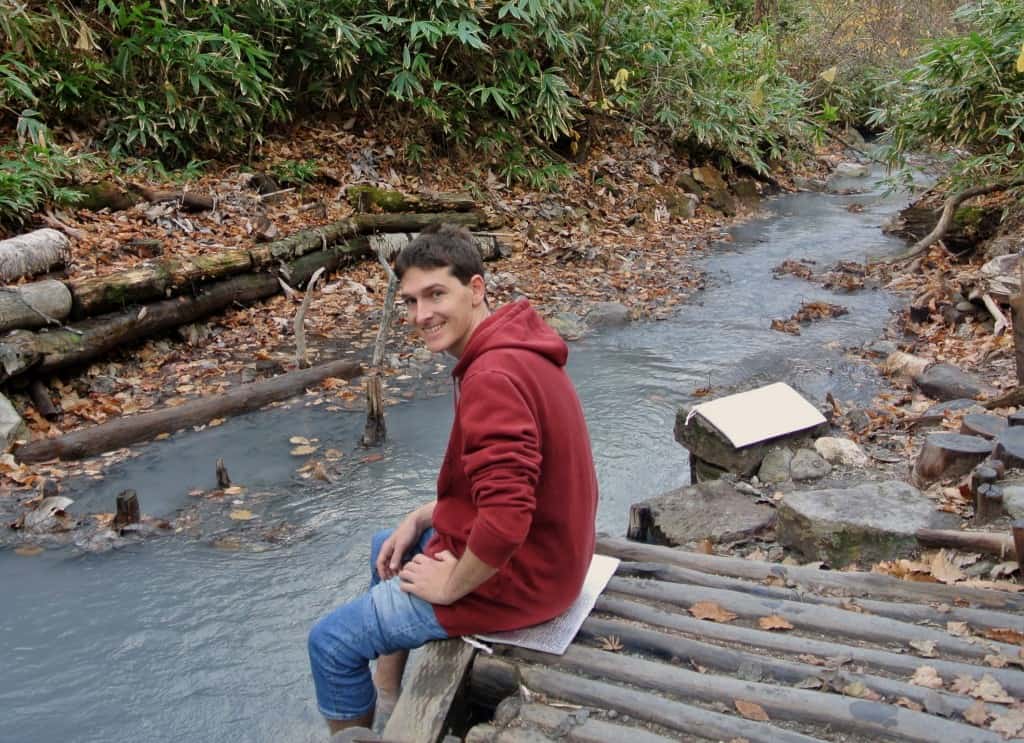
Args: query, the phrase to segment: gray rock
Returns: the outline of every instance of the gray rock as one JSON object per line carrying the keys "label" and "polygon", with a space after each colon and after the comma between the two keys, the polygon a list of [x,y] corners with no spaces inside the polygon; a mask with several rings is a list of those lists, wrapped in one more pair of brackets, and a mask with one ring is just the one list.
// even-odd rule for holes
{"label": "gray rock", "polygon": [[1007,514],[1014,520],[1024,519],[1024,485],[1011,485],[1003,487],[1003,507]]}
{"label": "gray rock", "polygon": [[3,451],[9,450],[15,442],[28,436],[28,429],[14,407],[4,395],[0,394],[0,445]]}
{"label": "gray rock", "polygon": [[722,212],[727,216],[734,216],[736,212],[736,199],[730,192],[727,184],[719,171],[710,165],[692,169],[693,178],[703,187],[702,201],[709,206]]}
{"label": "gray rock", "polygon": [[774,520],[775,510],[769,506],[757,503],[752,497],[738,493],[732,485],[723,479],[678,489],[644,502],[649,519],[645,530],[646,541],[673,547],[710,538],[714,542],[726,542],[748,537],[769,528]]}
{"label": "gray rock", "polygon": [[790,478],[790,466],[793,456],[792,452],[787,448],[777,447],[769,450],[762,461],[757,476],[761,481],[773,484],[785,482]]}
{"label": "gray rock", "polygon": [[773,448],[783,446],[795,448],[827,433],[829,429],[827,422],[816,427],[738,449],[734,446],[710,424],[699,415],[694,415],[687,425],[688,407],[682,407],[677,413],[674,434],[677,441],[698,459],[747,478],[755,474],[768,451]]}
{"label": "gray rock", "polygon": [[627,325],[631,319],[629,309],[620,303],[614,302],[599,302],[589,309],[585,317],[587,325],[593,328],[606,327],[621,327]]}
{"label": "gray rock", "polygon": [[790,473],[794,481],[805,481],[819,479],[831,473],[831,465],[819,454],[815,450],[801,448],[795,453],[790,464]]}
{"label": "gray rock", "polygon": [[800,176],[794,176],[794,185],[797,189],[802,191],[821,192],[825,191],[827,187],[827,183],[824,179]]}
{"label": "gray rock", "polygon": [[739,178],[733,185],[733,191],[737,198],[743,206],[749,209],[754,208],[759,204],[761,197],[756,181],[750,178]]}
{"label": "gray rock", "polygon": [[849,426],[851,430],[858,434],[863,433],[869,429],[871,425],[871,419],[866,410],[857,408],[849,410],[844,416],[844,419]]}
{"label": "gray rock", "polygon": [[860,484],[854,487],[791,492],[785,495],[777,511],[776,534],[781,544],[799,551],[808,558],[826,561],[831,567],[841,567],[854,562],[874,562],[908,554],[917,549],[916,530],[923,528],[956,528],[958,521],[957,517],[936,510],[933,502],[909,484],[899,481]]}
{"label": "gray rock", "polygon": [[568,341],[577,340],[583,337],[585,331],[585,327],[578,317],[569,312],[563,312],[547,319],[547,323],[564,339]]}
{"label": "gray rock", "polygon": [[717,480],[729,472],[722,468],[695,457],[691,457],[690,461],[691,471],[691,483],[702,483]]}
{"label": "gray rock", "polygon": [[845,178],[863,178],[870,175],[870,167],[866,164],[854,162],[844,162],[837,165],[833,172],[835,176]]}
{"label": "gray rock", "polygon": [[929,366],[920,374],[914,378],[914,382],[923,393],[929,397],[942,401],[949,401],[961,398],[976,398],[984,392],[991,392],[990,388],[976,376],[963,371],[954,365],[946,363],[938,363]]}

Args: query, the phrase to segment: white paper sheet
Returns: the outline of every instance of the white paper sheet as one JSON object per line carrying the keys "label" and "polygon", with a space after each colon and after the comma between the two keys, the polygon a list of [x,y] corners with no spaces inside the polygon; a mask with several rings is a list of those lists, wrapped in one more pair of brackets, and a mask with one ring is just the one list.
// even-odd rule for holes
{"label": "white paper sheet", "polygon": [[728,396],[694,406],[687,418],[686,424],[694,414],[700,415],[725,436],[734,447],[739,448],[787,434],[807,429],[825,422],[824,416],[810,403],[786,383],[779,382],[749,391]]}
{"label": "white paper sheet", "polygon": [[618,567],[620,560],[612,557],[594,554],[584,585],[579,596],[566,612],[561,615],[541,624],[517,630],[475,636],[476,640],[498,644],[514,645],[542,652],[562,655],[571,643],[583,622],[591,612],[597,599]]}

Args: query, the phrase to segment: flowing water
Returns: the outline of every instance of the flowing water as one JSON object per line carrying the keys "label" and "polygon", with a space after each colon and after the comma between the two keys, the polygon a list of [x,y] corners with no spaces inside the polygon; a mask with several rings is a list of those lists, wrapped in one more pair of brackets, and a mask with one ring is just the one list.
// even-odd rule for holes
{"label": "flowing water", "polygon": [[[29,558],[0,550],[0,742],[314,741],[326,737],[314,705],[305,652],[306,630],[318,616],[366,586],[369,533],[392,524],[430,495],[451,422],[451,400],[442,397],[405,402],[389,411],[389,442],[380,461],[361,462],[354,446],[362,427],[362,414],[330,412],[300,405],[247,415],[198,433],[179,434],[116,466],[102,482],[69,484],[81,512],[110,510],[114,494],[127,487],[138,490],[146,513],[170,515],[190,505],[189,488],[213,488],[214,461],[221,456],[248,490],[237,505],[258,517],[242,523],[225,519],[226,504],[202,504],[202,529],[95,555],[68,547]],[[689,482],[686,453],[673,439],[674,414],[694,389],[784,380],[819,402],[829,390],[840,400],[867,400],[879,384],[870,368],[843,357],[842,350],[877,339],[897,299],[880,290],[838,295],[794,277],[772,278],[771,269],[787,257],[815,259],[819,271],[836,262],[897,252],[903,245],[882,235],[878,226],[907,200],[877,189],[858,195],[797,194],[767,201],[765,216],[733,229],[733,242],[716,244],[703,264],[709,286],[669,319],[596,334],[571,346],[570,372],[582,398],[591,434],[601,490],[599,529],[622,535],[631,503]],[[352,461],[342,482],[312,487],[296,478],[287,438],[298,435],[319,438],[321,445],[341,448]],[[807,326],[798,337],[769,330],[771,319],[789,317],[804,300],[823,299],[849,307],[849,315]]]}

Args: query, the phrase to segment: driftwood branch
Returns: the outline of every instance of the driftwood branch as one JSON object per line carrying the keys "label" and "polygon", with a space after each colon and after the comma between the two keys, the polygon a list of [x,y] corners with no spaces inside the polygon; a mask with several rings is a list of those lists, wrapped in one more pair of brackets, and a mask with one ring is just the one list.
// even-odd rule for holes
{"label": "driftwood branch", "polygon": [[963,203],[968,200],[979,196],[1002,191],[1024,185],[1024,179],[1016,179],[1011,181],[977,186],[960,191],[948,197],[945,202],[939,221],[930,233],[916,242],[908,251],[894,257],[885,259],[881,263],[897,263],[909,260],[921,254],[944,236],[952,223],[957,209]]}
{"label": "driftwood branch", "polygon": [[307,357],[304,324],[305,317],[315,291],[317,283],[325,271],[324,267],[319,267],[308,281],[304,295],[294,321],[294,331],[296,339],[296,367],[302,369],[309,367],[309,362]]}
{"label": "driftwood branch", "polygon": [[20,462],[35,462],[58,458],[64,460],[79,459],[144,441],[162,433],[171,433],[184,427],[207,423],[210,419],[235,415],[257,409],[269,403],[301,394],[305,388],[330,377],[349,379],[359,375],[361,367],[346,360],[327,363],[310,369],[288,373],[275,378],[238,387],[213,398],[196,400],[176,407],[126,417],[68,434],[58,438],[33,442],[19,447],[13,454]]}
{"label": "driftwood branch", "polygon": [[372,359],[372,370],[367,379],[367,418],[361,442],[365,447],[378,446],[386,439],[386,428],[381,373],[387,339],[391,326],[398,281],[397,277],[387,260],[382,250],[377,250],[376,254],[388,277],[388,281],[381,321],[375,341]]}

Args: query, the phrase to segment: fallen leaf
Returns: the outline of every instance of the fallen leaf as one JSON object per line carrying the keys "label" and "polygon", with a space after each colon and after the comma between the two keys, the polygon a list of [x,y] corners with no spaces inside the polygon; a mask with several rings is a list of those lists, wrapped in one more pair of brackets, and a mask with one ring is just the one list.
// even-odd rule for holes
{"label": "fallen leaf", "polygon": [[690,614],[699,619],[708,620],[721,623],[730,622],[738,617],[736,614],[724,609],[715,602],[707,601],[694,603],[688,610]]}
{"label": "fallen leaf", "polygon": [[741,700],[735,700],[734,703],[738,712],[746,719],[763,722],[771,721],[763,707],[758,704]]}
{"label": "fallen leaf", "polygon": [[977,700],[963,712],[963,716],[966,721],[978,726],[984,726],[987,722],[991,715],[985,705],[981,700]]}
{"label": "fallen leaf", "polygon": [[920,640],[916,641],[910,641],[909,644],[913,649],[917,650],[921,656],[930,658],[932,657],[936,657],[935,646],[935,642],[930,640]]}
{"label": "fallen leaf", "polygon": [[990,727],[992,731],[1000,734],[1007,738],[1013,738],[1024,732],[1024,708],[1017,707],[1002,715],[996,716]]}
{"label": "fallen leaf", "polygon": [[324,452],[324,457],[329,461],[337,460],[343,457],[344,453],[338,449],[330,448]]}
{"label": "fallen leaf", "polygon": [[970,693],[970,695],[978,699],[988,702],[1010,704],[1016,701],[1014,697],[1010,696],[1003,688],[996,679],[989,674],[985,674]]}
{"label": "fallen leaf", "polygon": [[842,688],[842,693],[848,696],[875,701],[879,701],[882,696],[867,687],[861,681],[855,681]]}
{"label": "fallen leaf", "polygon": [[374,453],[363,457],[360,461],[364,463],[370,463],[380,461],[385,458],[383,454],[378,453]]}
{"label": "fallen leaf", "polygon": [[995,628],[986,630],[984,634],[990,639],[1011,644],[1024,645],[1024,633],[1008,628]]}
{"label": "fallen leaf", "polygon": [[965,695],[971,694],[974,690],[978,683],[973,677],[963,674],[965,675],[958,675],[957,677],[950,686],[950,690],[955,693]]}
{"label": "fallen leaf", "polygon": [[918,712],[924,711],[924,707],[920,704],[911,700],[906,697],[899,697],[895,703],[896,705],[902,707]]}
{"label": "fallen leaf", "polygon": [[308,438],[299,436],[293,436],[289,438],[289,443],[295,445],[306,445],[310,444],[310,440]]}
{"label": "fallen leaf", "polygon": [[951,584],[967,579],[966,573],[959,567],[950,550],[942,549],[935,553],[930,564],[930,572],[933,577],[941,583]]}
{"label": "fallen leaf", "polygon": [[789,630],[793,629],[793,625],[784,618],[777,615],[771,615],[766,617],[762,617],[758,619],[758,624],[761,629],[770,630]]}
{"label": "fallen leaf", "polygon": [[246,521],[255,518],[254,514],[250,511],[245,509],[234,509],[229,514],[229,518],[233,520]]}
{"label": "fallen leaf", "polygon": [[942,679],[934,667],[926,666],[921,666],[915,672],[910,680],[910,684],[935,689],[942,688],[943,684]]}
{"label": "fallen leaf", "polygon": [[38,555],[45,551],[43,547],[36,545],[23,545],[13,549],[16,555],[29,557]]}
{"label": "fallen leaf", "polygon": [[224,495],[237,495],[241,494],[245,492],[245,487],[238,485],[233,485],[223,490]]}
{"label": "fallen leaf", "polygon": [[211,427],[216,427],[221,425],[225,422],[225,418],[214,418],[209,421],[208,426]]}
{"label": "fallen leaf", "polygon": [[608,636],[600,637],[600,647],[604,650],[612,652],[617,652],[623,650],[623,645],[619,637],[615,635],[610,635]]}
{"label": "fallen leaf", "polygon": [[946,625],[947,632],[948,632],[952,635],[959,637],[964,637],[970,635],[970,630],[968,624],[964,622],[949,621]]}
{"label": "fallen leaf", "polygon": [[314,466],[312,472],[312,477],[318,480],[328,482],[332,482],[331,478],[328,474],[322,462],[317,461]]}
{"label": "fallen leaf", "polygon": [[984,656],[984,662],[991,667],[1000,669],[1006,667],[1013,660],[1004,656],[998,655],[993,655],[989,654]]}
{"label": "fallen leaf", "polygon": [[799,660],[805,663],[818,666],[825,666],[826,662],[825,660],[813,655],[809,654],[802,654],[798,656]]}
{"label": "fallen leaf", "polygon": [[293,456],[306,456],[312,454],[317,451],[318,447],[309,445],[300,445],[293,448],[289,453]]}
{"label": "fallen leaf", "polygon": [[699,543],[697,547],[697,551],[707,555],[714,555],[714,544],[710,539],[706,538]]}

